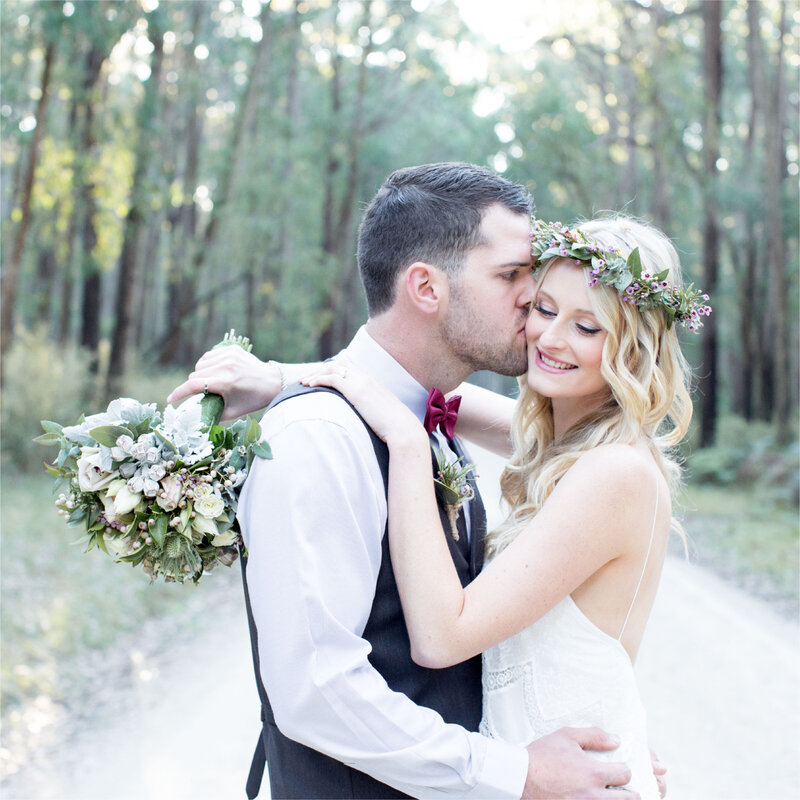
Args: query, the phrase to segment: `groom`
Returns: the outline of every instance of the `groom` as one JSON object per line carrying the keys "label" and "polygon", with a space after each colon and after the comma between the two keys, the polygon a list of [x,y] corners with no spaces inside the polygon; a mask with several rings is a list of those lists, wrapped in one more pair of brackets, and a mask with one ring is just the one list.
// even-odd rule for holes
{"label": "groom", "polygon": [[[264,727],[248,783],[248,797],[256,796],[266,757],[273,798],[391,798],[395,797],[512,798],[634,797],[604,787],[625,784],[631,775],[625,765],[601,762],[583,751],[612,749],[617,742],[597,729],[563,729],[524,748],[478,735],[481,712],[480,657],[444,670],[428,670],[413,663],[388,549],[386,486],[388,452],[339,394],[296,387],[276,397],[263,419],[262,429],[273,450],[274,460],[256,459],[241,496],[239,514],[248,555],[243,567]],[[359,232],[358,259],[370,316],[345,351],[347,358],[386,385],[422,419],[431,387],[450,392],[474,371],[485,369],[515,377],[527,368],[525,325],[532,289],[529,229],[530,198],[522,188],[480,167],[456,162],[401,169],[389,176],[367,208]],[[477,496],[462,515],[459,543],[447,538],[463,584],[480,570],[485,514]],[[460,452],[457,440],[448,440],[436,429],[431,443]]]}

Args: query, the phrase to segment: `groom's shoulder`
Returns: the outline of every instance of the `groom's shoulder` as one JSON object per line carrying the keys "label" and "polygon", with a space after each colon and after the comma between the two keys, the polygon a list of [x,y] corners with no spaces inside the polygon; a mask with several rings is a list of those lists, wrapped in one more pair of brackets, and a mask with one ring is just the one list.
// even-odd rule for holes
{"label": "groom's shoulder", "polygon": [[333,426],[350,431],[358,431],[364,428],[363,423],[352,407],[339,392],[319,387],[314,389],[290,387],[288,394],[278,397],[266,411],[261,421],[262,431],[266,436],[270,432],[275,433],[296,426],[309,426],[318,427]]}

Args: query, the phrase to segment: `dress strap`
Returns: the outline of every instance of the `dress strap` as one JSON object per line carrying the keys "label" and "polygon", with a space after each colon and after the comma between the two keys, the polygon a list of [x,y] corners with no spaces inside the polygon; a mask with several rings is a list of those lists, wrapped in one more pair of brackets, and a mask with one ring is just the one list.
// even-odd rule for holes
{"label": "dress strap", "polygon": [[656,490],[655,505],[648,547],[640,576],[622,627],[617,638],[618,641],[621,640],[628,622],[640,589],[643,580],[652,546],[654,536],[658,507],[659,488],[658,483],[658,475],[656,475]]}

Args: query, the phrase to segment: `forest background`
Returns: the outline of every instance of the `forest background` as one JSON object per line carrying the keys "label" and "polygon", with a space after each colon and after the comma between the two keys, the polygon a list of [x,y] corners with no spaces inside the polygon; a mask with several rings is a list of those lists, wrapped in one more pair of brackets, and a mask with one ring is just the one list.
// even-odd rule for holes
{"label": "forest background", "polygon": [[[258,356],[288,361],[329,356],[345,344],[367,315],[353,257],[361,210],[387,174],[404,165],[459,159],[487,165],[531,190],[540,217],[567,221],[614,209],[651,220],[676,242],[686,275],[711,294],[714,311],[699,337],[686,337],[685,349],[696,376],[696,423],[684,449],[689,479],[684,501],[693,556],[796,615],[798,600],[798,231],[800,4],[775,0],[583,0],[516,3],[512,0],[168,0],[6,0],[0,5],[2,282],[2,647],[3,763],[13,772],[47,721],[83,696],[85,671],[149,619],[185,614],[191,587],[149,586],[143,577],[81,555],[55,513],[40,462],[49,454],[31,443],[41,418],[70,423],[122,394],[160,403],[202,353],[232,327],[252,338]],[[481,374],[481,382],[511,392],[513,384]]]}

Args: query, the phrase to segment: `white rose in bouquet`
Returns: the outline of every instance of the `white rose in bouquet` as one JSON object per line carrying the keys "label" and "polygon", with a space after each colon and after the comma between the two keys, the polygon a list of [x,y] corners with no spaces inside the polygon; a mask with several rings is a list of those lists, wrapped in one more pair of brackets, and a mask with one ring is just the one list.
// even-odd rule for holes
{"label": "white rose in bouquet", "polygon": [[220,516],[225,509],[225,505],[220,495],[208,484],[202,484],[194,490],[194,510],[205,518],[213,520]]}
{"label": "white rose in bouquet", "polygon": [[95,492],[107,487],[116,477],[116,473],[104,471],[101,466],[101,457],[99,448],[95,447],[83,446],[81,450],[81,456],[77,461],[78,484],[81,491],[86,492]]}

